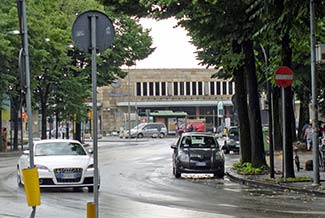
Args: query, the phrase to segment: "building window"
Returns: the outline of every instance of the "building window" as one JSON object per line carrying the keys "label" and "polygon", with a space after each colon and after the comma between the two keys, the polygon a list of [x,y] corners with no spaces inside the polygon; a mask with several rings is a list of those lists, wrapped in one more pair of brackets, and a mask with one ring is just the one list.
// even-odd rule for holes
{"label": "building window", "polygon": [[198,95],[203,95],[203,82],[198,82]]}
{"label": "building window", "polygon": [[138,82],[136,84],[136,94],[137,96],[141,96],[141,84],[142,83]]}
{"label": "building window", "polygon": [[167,95],[166,88],[166,82],[162,82],[161,85],[161,94],[162,96],[166,96]]}
{"label": "building window", "polygon": [[196,82],[192,82],[192,95],[197,95],[197,86]]}
{"label": "building window", "polygon": [[143,96],[147,96],[148,95],[147,82],[143,82]]}
{"label": "building window", "polygon": [[149,96],[153,96],[154,94],[154,83],[153,82],[149,82]]}
{"label": "building window", "polygon": [[184,82],[180,82],[179,85],[180,85],[179,90],[180,88],[180,95],[183,96],[185,92],[184,91]]}
{"label": "building window", "polygon": [[178,82],[173,82],[173,88],[174,92],[173,90],[173,95],[176,96],[178,95]]}
{"label": "building window", "polygon": [[216,95],[221,95],[221,82],[218,81],[216,84]]}
{"label": "building window", "polygon": [[215,82],[210,82],[210,95],[215,95]]}
{"label": "building window", "polygon": [[233,95],[233,82],[229,82],[228,85],[228,91],[229,95]]}
{"label": "building window", "polygon": [[222,91],[223,93],[221,94],[226,95],[228,94],[227,91],[227,82],[225,81],[223,82],[222,83]]}
{"label": "building window", "polygon": [[159,82],[155,82],[155,96],[160,96],[161,95],[160,92],[160,83]]}
{"label": "building window", "polygon": [[186,95],[190,96],[191,94],[191,83],[190,82],[186,82]]}

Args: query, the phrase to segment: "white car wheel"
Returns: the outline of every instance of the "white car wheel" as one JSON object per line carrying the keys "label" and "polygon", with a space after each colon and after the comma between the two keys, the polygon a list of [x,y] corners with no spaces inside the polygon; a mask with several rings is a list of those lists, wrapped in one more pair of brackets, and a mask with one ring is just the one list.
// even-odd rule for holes
{"label": "white car wheel", "polygon": [[18,187],[23,187],[22,179],[21,176],[19,167],[17,167],[17,183]]}

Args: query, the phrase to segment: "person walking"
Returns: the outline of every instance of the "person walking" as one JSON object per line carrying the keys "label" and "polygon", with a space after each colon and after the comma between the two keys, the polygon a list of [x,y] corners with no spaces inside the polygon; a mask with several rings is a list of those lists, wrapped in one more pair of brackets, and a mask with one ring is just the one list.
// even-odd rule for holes
{"label": "person walking", "polygon": [[4,127],[2,130],[2,136],[3,144],[2,142],[3,146],[3,152],[7,152],[7,148],[8,144],[7,139],[7,129]]}
{"label": "person walking", "polygon": [[305,131],[304,136],[304,137],[306,144],[306,148],[309,152],[311,150],[312,146],[312,140],[313,132],[312,125],[310,124],[308,124],[308,126]]}

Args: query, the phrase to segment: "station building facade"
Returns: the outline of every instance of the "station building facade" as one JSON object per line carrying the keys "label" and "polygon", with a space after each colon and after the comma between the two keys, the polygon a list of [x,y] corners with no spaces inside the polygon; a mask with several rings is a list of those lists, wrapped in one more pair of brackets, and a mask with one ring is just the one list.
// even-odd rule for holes
{"label": "station building facade", "polygon": [[[214,69],[127,69],[128,76],[115,82],[111,85],[98,88],[99,116],[99,127],[103,134],[118,131],[122,128],[127,129],[136,125],[140,122],[151,120],[165,123],[170,133],[172,132],[175,124],[175,114],[186,114],[186,119],[197,119],[204,120],[207,131],[211,131],[213,127],[216,127],[226,120],[233,122],[233,104],[231,100],[235,90],[235,86],[234,81],[211,77],[217,71]],[[165,117],[152,117],[151,114],[157,114],[158,111],[164,113]]]}

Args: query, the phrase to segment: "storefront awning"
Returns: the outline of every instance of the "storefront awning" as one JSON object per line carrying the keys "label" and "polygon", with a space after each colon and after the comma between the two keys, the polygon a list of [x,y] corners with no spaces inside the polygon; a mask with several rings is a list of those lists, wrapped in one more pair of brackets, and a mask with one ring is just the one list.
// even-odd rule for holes
{"label": "storefront awning", "polygon": [[224,107],[225,106],[233,106],[233,104],[231,100],[176,100],[178,101],[172,100],[163,100],[165,101],[159,100],[161,101],[137,101],[123,102],[119,102],[118,101],[117,106],[123,107],[127,107],[130,104],[130,106],[135,107],[184,107],[203,106],[213,106],[217,107],[217,106],[219,102],[223,102]]}

